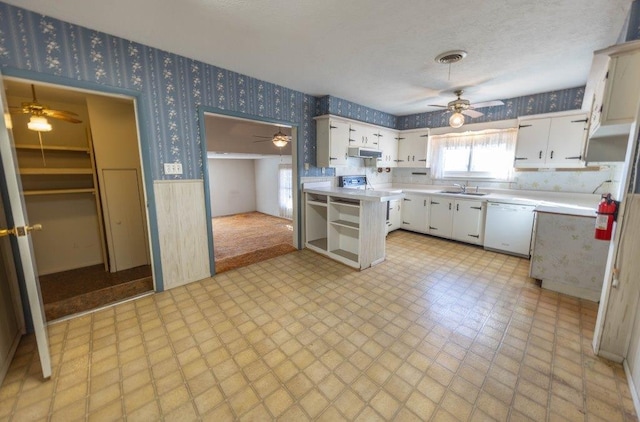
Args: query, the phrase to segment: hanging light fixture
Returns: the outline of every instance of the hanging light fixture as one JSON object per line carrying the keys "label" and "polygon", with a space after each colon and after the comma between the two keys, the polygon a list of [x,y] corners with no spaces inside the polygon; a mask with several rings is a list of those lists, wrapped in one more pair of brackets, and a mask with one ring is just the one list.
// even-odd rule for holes
{"label": "hanging light fixture", "polygon": [[274,136],[272,140],[273,143],[276,147],[281,148],[286,146],[289,141],[288,136],[283,133],[279,130]]}
{"label": "hanging light fixture", "polygon": [[457,128],[462,127],[465,121],[465,118],[463,114],[459,112],[453,112],[449,119],[449,123],[452,128]]}
{"label": "hanging light fixture", "polygon": [[52,130],[52,126],[44,116],[32,116],[27,124],[28,129],[39,132],[47,132]]}

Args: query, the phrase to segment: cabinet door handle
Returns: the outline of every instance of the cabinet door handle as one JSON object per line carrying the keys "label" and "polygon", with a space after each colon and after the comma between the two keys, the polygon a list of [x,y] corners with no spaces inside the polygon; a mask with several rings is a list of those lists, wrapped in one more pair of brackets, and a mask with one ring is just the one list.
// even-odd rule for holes
{"label": "cabinet door handle", "polygon": [[479,235],[474,235],[468,234],[469,238],[470,237],[478,238],[479,240]]}
{"label": "cabinet door handle", "polygon": [[350,139],[347,141],[351,142],[355,142],[355,139],[348,138]]}
{"label": "cabinet door handle", "polygon": [[422,202],[424,202],[424,206],[426,207],[426,199]]}
{"label": "cabinet door handle", "polygon": [[430,203],[434,205],[439,205],[440,203],[439,202],[431,201]]}
{"label": "cabinet door handle", "polygon": [[513,159],[517,161],[520,160],[526,160],[529,158],[523,157],[516,157]]}
{"label": "cabinet door handle", "polygon": [[459,204],[456,204],[456,211],[459,211]]}
{"label": "cabinet door handle", "polygon": [[354,132],[357,130],[350,127],[349,130],[350,132]]}
{"label": "cabinet door handle", "polygon": [[565,157],[565,159],[569,160],[578,159],[576,160],[581,160],[582,158],[581,154],[580,156],[577,156]]}
{"label": "cabinet door handle", "polygon": [[424,159],[419,159],[418,161],[422,162],[426,162],[428,160]]}
{"label": "cabinet door handle", "polygon": [[554,151],[551,151],[550,156],[551,159],[553,159]]}
{"label": "cabinet door handle", "polygon": [[539,155],[539,159],[543,158],[542,157],[542,152],[544,151],[540,150]]}
{"label": "cabinet door handle", "polygon": [[330,125],[329,128],[331,129],[335,129],[338,127],[336,126]]}
{"label": "cabinet door handle", "polygon": [[407,161],[410,161],[410,157],[409,154],[407,157]]}
{"label": "cabinet door handle", "polygon": [[470,207],[471,209],[482,210],[482,207],[475,207],[474,206]]}
{"label": "cabinet door handle", "polygon": [[451,203],[447,204],[449,205],[449,208],[447,209],[451,210],[452,208],[452,204]]}
{"label": "cabinet door handle", "polygon": [[426,134],[422,134],[424,135],[420,135],[420,137],[427,137],[430,135]]}
{"label": "cabinet door handle", "polygon": [[404,201],[412,201],[412,200],[408,198],[404,198]]}
{"label": "cabinet door handle", "polygon": [[402,224],[406,224],[408,225],[411,223],[403,221]]}
{"label": "cabinet door handle", "polygon": [[572,120],[571,123],[587,123],[588,121],[588,119],[586,118],[578,120]]}
{"label": "cabinet door handle", "polygon": [[412,161],[415,161],[415,156],[416,155],[412,156]]}
{"label": "cabinet door handle", "polygon": [[337,158],[335,157],[331,157],[328,159],[333,160],[337,160]]}
{"label": "cabinet door handle", "polygon": [[526,125],[519,125],[518,127],[519,129],[533,126],[530,124]]}
{"label": "cabinet door handle", "polygon": [[430,226],[429,225],[429,229],[432,230],[438,230],[436,227]]}

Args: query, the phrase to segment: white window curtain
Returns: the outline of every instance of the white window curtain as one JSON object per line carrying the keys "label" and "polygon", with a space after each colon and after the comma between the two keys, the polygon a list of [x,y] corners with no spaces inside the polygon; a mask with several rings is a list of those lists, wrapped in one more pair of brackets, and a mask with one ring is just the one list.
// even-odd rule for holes
{"label": "white window curtain", "polygon": [[293,214],[292,185],[292,165],[288,164],[279,164],[279,215],[283,218],[292,219]]}
{"label": "white window curtain", "polygon": [[513,166],[517,136],[517,129],[488,130],[440,135],[433,135],[430,140],[432,144],[431,169],[431,177],[435,179],[453,179],[457,178],[472,179],[489,179],[505,181],[511,181],[513,177]]}

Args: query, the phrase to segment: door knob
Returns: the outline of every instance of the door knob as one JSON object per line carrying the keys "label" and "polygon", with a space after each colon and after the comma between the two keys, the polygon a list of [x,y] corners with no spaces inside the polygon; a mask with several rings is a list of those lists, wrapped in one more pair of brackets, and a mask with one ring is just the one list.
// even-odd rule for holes
{"label": "door knob", "polygon": [[35,224],[31,226],[18,227],[10,229],[0,229],[0,237],[4,237],[6,236],[13,235],[17,237],[21,236],[25,236],[27,234],[32,231],[38,231],[42,230],[42,224]]}

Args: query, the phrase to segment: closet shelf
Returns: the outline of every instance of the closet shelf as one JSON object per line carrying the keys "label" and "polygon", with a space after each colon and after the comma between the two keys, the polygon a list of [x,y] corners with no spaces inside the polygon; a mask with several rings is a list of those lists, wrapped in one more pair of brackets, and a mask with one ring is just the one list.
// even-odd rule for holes
{"label": "closet shelf", "polygon": [[80,174],[93,175],[93,168],[20,168],[19,170],[20,174],[25,175],[82,175]]}
{"label": "closet shelf", "polygon": [[34,150],[41,150],[39,149],[54,151],[82,152],[89,153],[89,149],[86,147],[59,146],[44,146],[40,147],[40,145],[30,144],[15,144],[15,149]]}
{"label": "closet shelf", "polygon": [[34,190],[27,190],[23,191],[24,195],[27,196],[54,195],[61,194],[90,193],[95,193],[95,188],[77,188],[75,189],[56,189]]}

